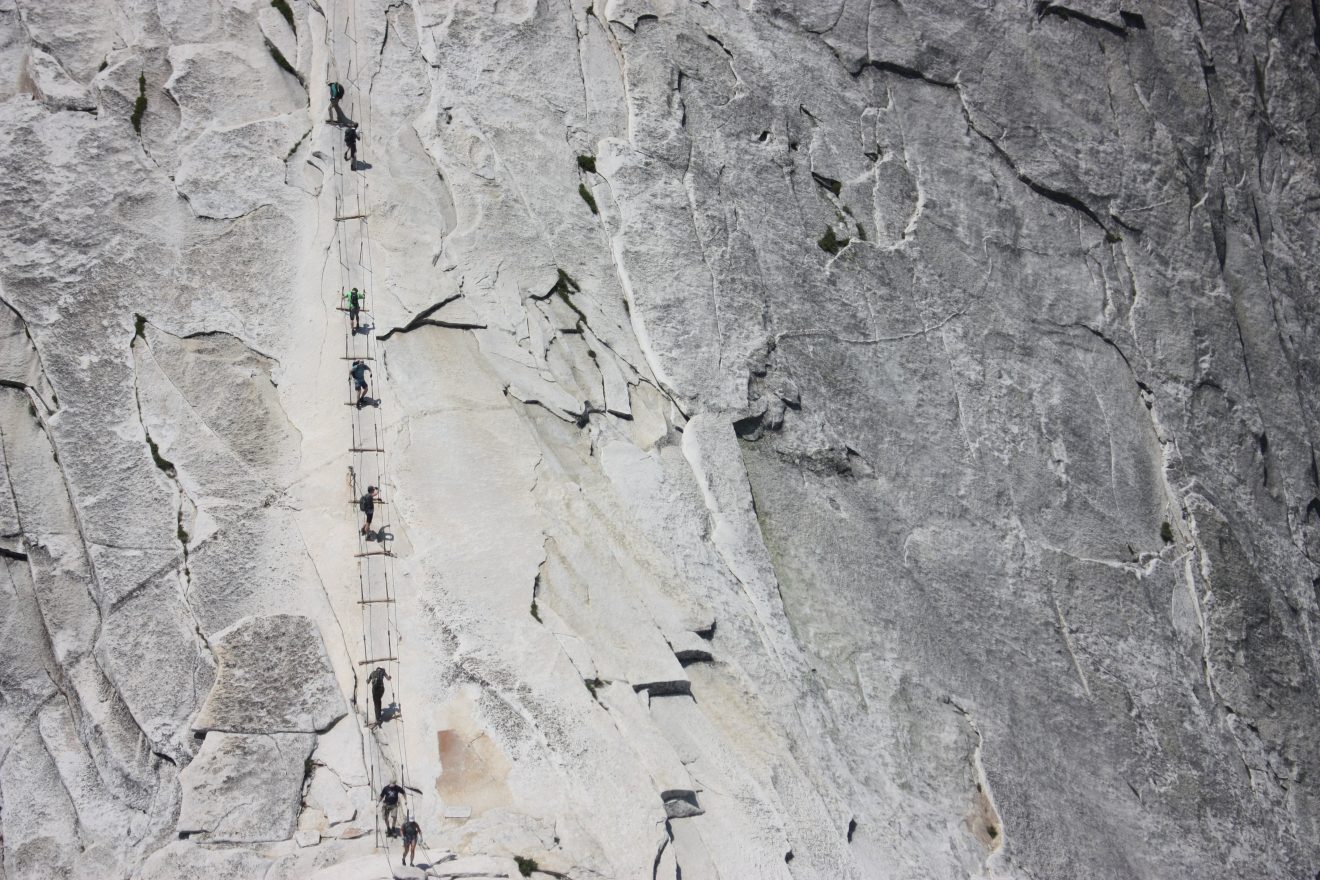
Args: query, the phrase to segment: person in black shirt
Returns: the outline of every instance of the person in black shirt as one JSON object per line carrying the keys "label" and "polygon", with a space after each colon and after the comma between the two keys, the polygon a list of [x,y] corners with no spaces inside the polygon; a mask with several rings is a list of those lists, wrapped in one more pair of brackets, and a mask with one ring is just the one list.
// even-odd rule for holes
{"label": "person in black shirt", "polygon": [[355,360],[350,370],[350,375],[354,388],[358,393],[356,404],[359,409],[363,406],[368,390],[368,385],[366,376],[371,372],[370,368],[361,360]]}
{"label": "person in black shirt", "polygon": [[382,817],[387,827],[387,836],[394,836],[397,832],[395,820],[401,801],[406,798],[406,791],[393,780],[391,783],[383,788],[380,795]]}
{"label": "person in black shirt", "polygon": [[410,814],[401,829],[403,842],[403,864],[409,864],[410,855],[415,866],[415,850],[421,836],[421,828]]}
{"label": "person in black shirt", "polygon": [[376,724],[380,725],[382,718],[382,701],[385,689],[384,681],[392,679],[382,667],[377,667],[368,677],[368,681],[371,685],[371,691],[375,714]]}
{"label": "person in black shirt", "polygon": [[361,530],[362,534],[369,535],[374,512],[374,507],[378,497],[378,489],[373,486],[368,486],[368,492],[361,497],[359,504],[361,510],[365,515],[366,520],[364,525]]}

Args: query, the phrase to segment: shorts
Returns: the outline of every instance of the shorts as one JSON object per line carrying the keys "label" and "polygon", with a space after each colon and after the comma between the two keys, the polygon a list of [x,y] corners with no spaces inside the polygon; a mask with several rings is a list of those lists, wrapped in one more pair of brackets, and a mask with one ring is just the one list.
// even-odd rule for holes
{"label": "shorts", "polygon": [[364,379],[354,378],[354,386],[355,390],[364,391],[368,388],[366,381]]}

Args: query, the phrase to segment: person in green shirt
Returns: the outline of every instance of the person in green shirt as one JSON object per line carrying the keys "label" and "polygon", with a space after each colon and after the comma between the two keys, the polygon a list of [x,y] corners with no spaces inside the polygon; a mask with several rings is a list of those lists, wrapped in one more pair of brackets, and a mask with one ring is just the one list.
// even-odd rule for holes
{"label": "person in green shirt", "polygon": [[343,296],[346,303],[351,324],[354,334],[358,332],[360,328],[360,311],[365,299],[365,295],[359,293],[358,288],[353,288]]}

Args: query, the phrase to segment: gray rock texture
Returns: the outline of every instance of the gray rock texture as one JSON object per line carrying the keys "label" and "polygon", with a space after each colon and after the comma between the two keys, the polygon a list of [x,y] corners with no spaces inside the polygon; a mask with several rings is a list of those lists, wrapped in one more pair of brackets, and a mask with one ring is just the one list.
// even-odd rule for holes
{"label": "gray rock texture", "polygon": [[213,637],[210,644],[219,664],[215,681],[192,724],[195,731],[222,731],[238,733],[315,732],[326,730],[345,714],[344,701],[322,645],[315,621],[293,614],[245,618]]}
{"label": "gray rock texture", "polygon": [[[873,0],[0,0],[0,835],[4,877],[389,878],[399,844],[376,851],[379,786],[402,779],[440,876],[509,876],[521,858],[565,877],[1204,880],[1312,878],[1320,868],[1320,652],[1320,413],[1316,281],[1320,276],[1320,15],[1314,3]],[[382,484],[392,556],[363,556],[353,499],[365,481]],[[343,81],[369,166],[349,169],[323,84]],[[346,359],[369,352],[376,409],[346,408]],[[365,673],[387,664],[392,720],[372,728]],[[351,285],[367,291],[366,333],[348,336],[340,296]]]}
{"label": "gray rock texture", "polygon": [[193,760],[180,774],[182,797],[178,826],[179,835],[217,843],[247,843],[284,840],[293,836],[297,827],[300,797],[304,780],[304,768],[317,738],[311,734],[247,734],[210,733]]}

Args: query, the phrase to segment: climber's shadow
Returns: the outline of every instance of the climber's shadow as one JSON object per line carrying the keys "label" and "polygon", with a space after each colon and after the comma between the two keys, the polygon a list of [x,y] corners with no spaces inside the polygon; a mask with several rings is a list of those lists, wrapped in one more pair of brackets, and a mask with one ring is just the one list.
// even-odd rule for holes
{"label": "climber's shadow", "polygon": [[356,171],[364,171],[371,170],[373,166],[369,163],[363,160],[354,160],[351,164],[351,170]]}
{"label": "climber's shadow", "polygon": [[363,396],[360,401],[349,405],[357,406],[360,409],[370,406],[373,407],[379,407],[381,403],[380,399],[376,399],[369,396]]}
{"label": "climber's shadow", "polygon": [[368,325],[364,324],[352,329],[352,335],[368,335],[375,329],[374,324]]}
{"label": "climber's shadow", "polygon": [[367,532],[366,539],[369,542],[375,542],[383,544],[387,541],[394,541],[394,535],[386,530],[389,527],[382,527],[378,530],[370,530]]}

